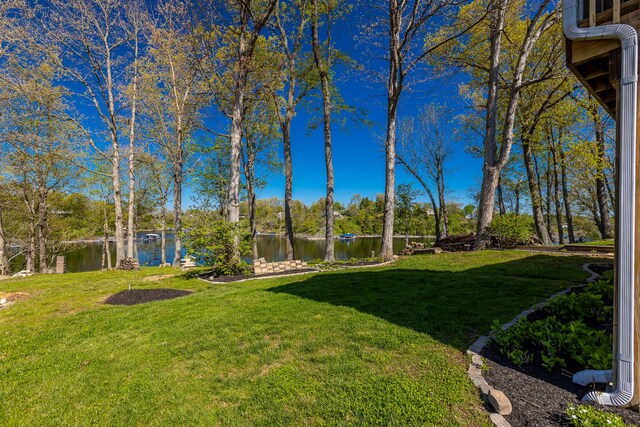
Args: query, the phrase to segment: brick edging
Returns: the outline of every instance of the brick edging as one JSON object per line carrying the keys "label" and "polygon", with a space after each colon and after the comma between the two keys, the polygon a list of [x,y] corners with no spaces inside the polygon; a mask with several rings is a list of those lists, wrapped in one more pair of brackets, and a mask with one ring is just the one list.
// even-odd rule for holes
{"label": "brick edging", "polygon": [[[494,426],[499,427],[510,427],[509,423],[504,416],[510,414],[512,409],[511,403],[505,394],[489,385],[482,375],[482,371],[484,362],[480,354],[483,349],[488,342],[494,335],[493,332],[488,335],[479,337],[466,351],[467,355],[471,357],[471,359],[468,370],[468,377],[479,390],[483,399],[489,402],[496,412],[490,413],[490,419]],[[538,310],[544,307],[553,299],[557,297],[568,293],[575,289],[584,287],[590,284],[599,278],[599,274],[589,269],[589,264],[583,264],[583,270],[591,274],[584,284],[568,288],[556,293],[543,302],[537,304],[519,314],[509,322],[501,325],[501,330],[507,330],[521,319]]]}

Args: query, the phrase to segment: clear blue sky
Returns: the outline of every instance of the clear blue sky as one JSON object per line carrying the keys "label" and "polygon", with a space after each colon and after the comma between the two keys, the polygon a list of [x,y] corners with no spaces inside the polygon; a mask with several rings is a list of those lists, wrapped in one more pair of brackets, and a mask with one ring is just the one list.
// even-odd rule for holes
{"label": "clear blue sky", "polygon": [[[359,126],[349,121],[346,128],[334,124],[332,130],[335,185],[335,200],[345,204],[356,194],[372,198],[384,192],[385,180],[384,149],[381,138],[386,132],[386,90],[382,81],[374,83],[362,76],[350,72],[349,80],[337,83],[347,104],[367,110],[367,119],[372,122],[372,127]],[[292,136],[293,170],[293,198],[309,204],[325,196],[326,180],[322,126],[312,132],[307,128],[311,113],[300,108],[293,123]],[[446,173],[447,200],[463,204],[474,203],[473,194],[480,188],[482,161],[465,153],[465,141],[460,140],[451,132],[453,150]],[[404,92],[400,102],[399,119],[408,116],[427,103],[441,104],[452,110],[453,116],[464,112],[464,105],[458,93],[458,85],[464,78],[463,74],[436,78],[427,83]],[[339,48],[361,63],[368,63],[359,53],[353,42],[354,25],[342,24],[334,27],[334,36]],[[284,195],[284,175],[274,174],[268,179],[268,184],[258,195],[259,199],[275,197],[282,199]],[[396,169],[396,183],[414,182],[413,178],[399,164]],[[186,204],[190,206],[194,204],[191,197],[191,189],[186,190]],[[377,65],[383,72],[386,66],[380,61]],[[418,197],[418,201],[427,202],[426,195]],[[414,187],[422,190],[416,181]],[[279,153],[282,158],[282,148],[280,144]],[[317,99],[319,109],[321,100]]]}

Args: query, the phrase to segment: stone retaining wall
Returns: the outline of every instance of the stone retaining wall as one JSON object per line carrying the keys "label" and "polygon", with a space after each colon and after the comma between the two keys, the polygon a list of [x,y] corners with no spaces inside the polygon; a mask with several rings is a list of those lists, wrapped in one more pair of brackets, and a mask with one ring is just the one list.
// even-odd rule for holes
{"label": "stone retaining wall", "polygon": [[267,263],[264,258],[260,258],[253,261],[254,272],[256,275],[272,273],[282,272],[290,270],[294,270],[304,268],[308,268],[307,264],[303,261],[299,260],[286,261],[278,262]]}

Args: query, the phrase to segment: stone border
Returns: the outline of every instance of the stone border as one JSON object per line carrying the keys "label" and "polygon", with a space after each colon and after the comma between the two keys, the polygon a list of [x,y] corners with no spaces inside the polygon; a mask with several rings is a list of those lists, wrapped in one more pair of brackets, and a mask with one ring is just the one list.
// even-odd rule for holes
{"label": "stone border", "polygon": [[[323,270],[322,268],[318,270],[322,272],[335,271],[351,269],[355,269],[372,268],[386,266],[394,263],[399,259],[399,255],[395,255],[393,260],[375,264],[357,265],[337,265],[332,269]],[[313,266],[310,268],[318,268]]]}
{"label": "stone border", "polygon": [[[357,266],[345,266],[335,270],[323,270],[317,269],[314,271],[307,271],[298,273],[284,274],[280,275],[262,276],[248,278],[235,281],[231,282],[217,282],[204,279],[200,277],[197,277],[198,279],[207,283],[214,284],[231,284],[240,283],[252,280],[260,280],[278,278],[291,277],[303,275],[308,274],[319,273],[329,271],[335,271],[345,269],[357,269],[379,267],[388,265],[394,263],[398,258],[398,256],[394,256],[394,260],[381,263],[377,264]],[[306,268],[315,268],[317,267],[310,266]]]}
{"label": "stone border", "polygon": [[[493,331],[488,335],[479,337],[466,351],[467,355],[471,357],[471,361],[468,370],[468,376],[475,386],[480,390],[482,398],[490,403],[496,412],[490,413],[490,419],[494,426],[499,427],[510,427],[510,423],[506,420],[505,415],[509,415],[512,411],[512,407],[511,403],[505,394],[501,391],[494,388],[489,385],[482,375],[482,370],[485,363],[479,354],[488,342],[494,335]],[[509,322],[501,325],[501,330],[507,330],[521,319],[526,317],[533,312],[546,306],[550,301],[559,296],[564,295],[576,289],[580,289],[592,283],[601,276],[588,268],[589,264],[583,264],[583,270],[591,274],[584,284],[571,287],[556,293],[543,302],[536,304],[530,308],[522,312]]]}
{"label": "stone border", "polygon": [[303,272],[286,274],[265,276],[260,276],[243,279],[235,281],[227,282],[217,282],[209,280],[200,277],[196,277],[200,280],[210,284],[233,284],[245,282],[253,280],[262,280],[278,278],[291,277],[303,275],[307,274],[311,274],[320,272],[320,270],[313,271],[307,271]]}

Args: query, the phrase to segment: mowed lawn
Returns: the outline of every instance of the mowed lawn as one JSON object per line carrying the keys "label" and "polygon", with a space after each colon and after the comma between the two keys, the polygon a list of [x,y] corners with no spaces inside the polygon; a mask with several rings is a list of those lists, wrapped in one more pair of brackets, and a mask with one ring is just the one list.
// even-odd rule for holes
{"label": "mowed lawn", "polygon": [[[558,257],[511,251],[407,257],[385,268],[351,270],[223,285],[211,285],[171,269],[150,268],[137,272],[93,272],[0,281],[0,292],[27,292],[30,297],[0,312],[0,426],[73,425],[214,425],[312,426],[316,425],[477,426],[490,425],[477,392],[466,377],[468,361],[464,351],[477,337],[488,332],[494,319],[504,322],[532,304],[586,278],[582,257]],[[193,290],[192,296],[131,306],[108,306],[101,303],[108,296],[130,286],[135,289],[160,287]],[[177,277],[145,282],[143,277],[176,273]]]}

